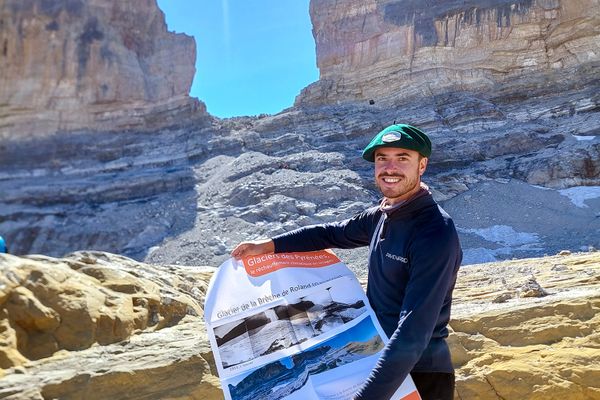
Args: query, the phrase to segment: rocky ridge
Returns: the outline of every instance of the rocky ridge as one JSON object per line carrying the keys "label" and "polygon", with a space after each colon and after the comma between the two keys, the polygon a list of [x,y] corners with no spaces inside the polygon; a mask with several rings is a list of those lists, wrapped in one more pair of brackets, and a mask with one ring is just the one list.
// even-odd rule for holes
{"label": "rocky ridge", "polygon": [[[142,135],[137,132],[79,132],[42,139],[6,141],[0,149],[0,228],[16,254],[38,253],[59,256],[71,250],[92,249],[117,252],[150,262],[219,265],[237,241],[276,233],[299,226],[344,218],[377,202],[378,194],[372,182],[371,165],[360,159],[360,151],[372,134],[399,115],[424,128],[433,138],[434,152],[425,177],[435,196],[457,221],[465,248],[473,254],[483,250],[486,256],[472,258],[468,263],[494,259],[541,255],[565,249],[580,250],[581,245],[599,248],[598,195],[577,206],[559,192],[573,186],[600,186],[600,141],[589,130],[600,115],[594,111],[556,116],[556,106],[567,110],[581,93],[556,96],[554,106],[530,104],[537,116],[535,122],[518,122],[518,113],[526,106],[514,104],[496,105],[503,117],[475,133],[464,131],[478,124],[482,115],[474,115],[464,97],[453,97],[454,116],[465,115],[459,124],[451,127],[438,122],[435,106],[430,100],[391,109],[374,106],[337,106],[286,111],[274,116],[220,120],[204,116]],[[507,226],[516,234],[529,234],[538,239],[510,247],[489,239],[482,230]],[[515,212],[515,204],[526,206],[527,218]],[[362,257],[356,255],[349,263],[358,265]],[[592,140],[579,140],[582,135]]]}
{"label": "rocky ridge", "polygon": [[[221,399],[222,395],[202,317],[203,300],[213,268],[145,264],[120,256],[97,252],[78,252],[61,259],[39,256],[20,257],[0,255],[0,312],[2,316],[0,343],[0,399],[76,398],[97,399],[111,398]],[[508,261],[461,268],[457,282],[449,343],[457,373],[457,398],[462,399],[600,399],[600,335],[600,252],[567,254],[552,257]],[[76,329],[77,335],[68,334]]]}

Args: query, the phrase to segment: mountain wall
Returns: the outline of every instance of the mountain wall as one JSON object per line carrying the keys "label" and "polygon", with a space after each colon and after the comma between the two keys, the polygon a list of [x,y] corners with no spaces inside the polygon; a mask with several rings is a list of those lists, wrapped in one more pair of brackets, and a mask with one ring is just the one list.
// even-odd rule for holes
{"label": "mountain wall", "polygon": [[65,0],[5,0],[0,3],[0,121],[0,138],[50,134],[59,131],[87,128],[96,130],[142,128],[178,119],[197,111],[203,111],[203,105],[188,96],[195,70],[196,47],[192,37],[167,31],[163,13],[159,9],[155,1]]}
{"label": "mountain wall", "polygon": [[[305,225],[344,219],[377,203],[379,193],[372,180],[372,165],[360,159],[360,152],[376,132],[395,121],[417,125],[430,135],[434,150],[424,177],[435,197],[454,217],[465,253],[465,264],[487,261],[554,254],[563,249],[577,251],[600,247],[600,94],[600,68],[596,68],[600,8],[594,2],[495,2],[488,0],[461,2],[427,2],[419,9],[414,2],[396,2],[312,1],[311,10],[322,78],[300,95],[298,104],[275,115],[218,119],[204,113],[200,102],[187,96],[193,72],[193,39],[169,32],[155,1],[141,2],[9,0],[2,2],[2,40],[6,45],[0,90],[3,126],[0,147],[0,231],[14,254],[39,253],[57,257],[76,250],[102,250],[156,263],[220,265],[238,241],[279,233]],[[549,26],[540,37],[555,39],[560,31],[570,55],[561,65],[537,64],[504,74],[485,69],[486,80],[474,61],[502,55],[511,63],[527,54],[516,32],[539,29],[542,19]],[[461,74],[474,77],[470,84],[444,86],[435,82],[460,82],[418,74],[389,80],[407,58],[391,56],[405,53],[411,47],[416,55],[429,54],[430,59],[417,64],[426,71],[450,70],[462,61]],[[379,38],[386,32],[412,31],[415,46],[398,41],[371,47],[372,59],[349,61],[367,37]],[[455,26],[455,46],[442,45],[429,27],[445,15],[462,21]],[[365,274],[364,250],[352,250],[343,256],[359,275]],[[383,94],[375,99],[342,88],[343,79],[353,79],[352,88],[376,88]],[[402,83],[409,79],[438,88],[421,96]],[[499,24],[503,33],[492,40],[483,34]],[[530,42],[532,57],[538,57],[538,41]],[[366,76],[369,71],[381,71],[379,75]]]}
{"label": "mountain wall", "polygon": [[401,99],[430,96],[450,91],[490,92],[490,96],[528,96],[597,83],[600,60],[600,2],[596,0],[485,0],[450,1],[392,0],[312,0],[310,6],[320,79],[305,89],[297,99],[297,104],[366,101],[394,103]]}

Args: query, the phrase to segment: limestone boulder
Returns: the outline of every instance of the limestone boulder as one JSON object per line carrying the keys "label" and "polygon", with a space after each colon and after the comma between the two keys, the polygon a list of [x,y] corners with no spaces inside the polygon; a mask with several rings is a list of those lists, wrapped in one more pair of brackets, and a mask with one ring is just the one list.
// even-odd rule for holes
{"label": "limestone boulder", "polygon": [[[533,259],[525,259],[463,267],[458,278],[452,319],[450,325],[453,331],[449,339],[454,364],[457,369],[457,399],[596,399],[600,398],[600,253],[593,252]],[[532,280],[546,293],[531,296],[531,292],[522,288],[532,288]],[[493,301],[503,294],[504,301]]]}
{"label": "limestone boulder", "polygon": [[202,317],[203,299],[213,268],[204,267],[150,266],[121,256],[98,252],[78,252],[61,259],[37,255],[22,258],[8,255],[0,255],[0,334],[0,397],[10,399],[75,398],[97,399],[116,398],[130,399],[163,398],[217,399],[222,397]]}
{"label": "limestone boulder", "polygon": [[[136,332],[147,330],[158,330],[175,325],[187,315],[202,315],[200,300],[206,281],[197,286],[191,281],[183,281],[174,274],[164,274],[174,280],[167,283],[158,280],[157,270],[149,275],[137,267],[134,262],[122,257],[121,262],[105,257],[100,253],[78,253],[61,260],[37,256],[22,259],[8,255],[2,258],[2,312],[6,319],[4,335],[5,348],[2,369],[22,364],[24,359],[36,360],[48,357],[60,350],[76,351],[88,348],[95,344],[104,345],[126,340]],[[14,353],[14,343],[19,354]]]}

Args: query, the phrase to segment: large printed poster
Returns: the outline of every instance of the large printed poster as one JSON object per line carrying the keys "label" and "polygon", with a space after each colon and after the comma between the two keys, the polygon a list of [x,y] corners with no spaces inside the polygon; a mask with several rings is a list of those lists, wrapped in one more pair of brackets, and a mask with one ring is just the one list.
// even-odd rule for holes
{"label": "large printed poster", "polygon": [[[244,400],[296,399],[303,400],[348,400],[365,381],[388,340],[376,319],[362,288],[352,272],[329,250],[315,252],[270,254],[248,257],[239,261],[231,259],[222,264],[212,278],[207,292],[204,312],[208,334],[226,400]],[[416,400],[421,399],[409,376],[391,399]]]}

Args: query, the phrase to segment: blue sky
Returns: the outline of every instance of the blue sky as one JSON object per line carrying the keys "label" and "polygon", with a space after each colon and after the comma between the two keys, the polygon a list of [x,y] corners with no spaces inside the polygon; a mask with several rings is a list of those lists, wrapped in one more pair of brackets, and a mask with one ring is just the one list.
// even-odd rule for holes
{"label": "blue sky", "polygon": [[205,102],[210,113],[219,117],[254,115],[262,113],[274,114],[292,105],[295,97],[301,89],[318,79],[318,71],[316,67],[315,48],[308,8],[309,0],[217,0],[203,1],[181,0],[158,0],[159,7],[164,11],[169,31],[182,32],[195,37],[197,49],[196,72],[190,95]]}

